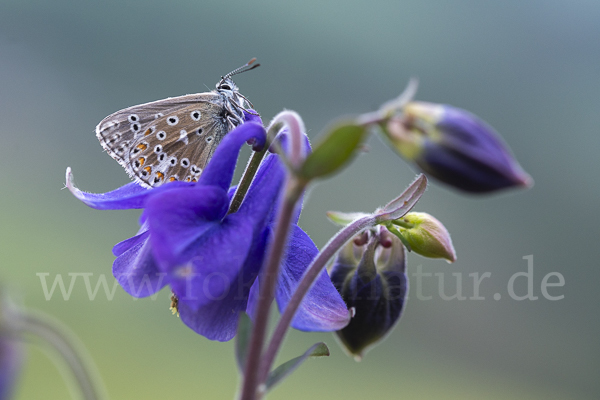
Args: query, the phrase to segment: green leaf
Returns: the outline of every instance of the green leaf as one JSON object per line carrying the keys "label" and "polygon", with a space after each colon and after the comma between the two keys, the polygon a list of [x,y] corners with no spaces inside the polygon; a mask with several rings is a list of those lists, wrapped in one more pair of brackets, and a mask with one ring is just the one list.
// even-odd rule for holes
{"label": "green leaf", "polygon": [[325,137],[319,144],[315,146],[313,151],[306,159],[299,172],[300,177],[309,180],[314,178],[327,176],[337,171],[350,161],[354,155],[357,148],[366,136],[367,128],[363,126],[350,123],[338,126],[328,133]]}
{"label": "green leaf", "polygon": [[298,368],[304,361],[310,357],[320,357],[329,356],[330,354],[328,347],[323,342],[319,342],[311,347],[302,355],[284,363],[271,372],[268,377],[266,383],[266,390],[269,390],[282,381]]}
{"label": "green leaf", "polygon": [[253,326],[252,322],[248,315],[244,312],[240,312],[238,327],[236,336],[235,347],[235,353],[238,366],[239,370],[243,373],[246,361],[251,334]]}

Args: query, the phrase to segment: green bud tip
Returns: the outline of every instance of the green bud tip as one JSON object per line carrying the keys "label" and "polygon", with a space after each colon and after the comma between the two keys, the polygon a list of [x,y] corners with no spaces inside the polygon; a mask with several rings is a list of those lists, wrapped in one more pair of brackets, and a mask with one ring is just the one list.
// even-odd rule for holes
{"label": "green bud tip", "polygon": [[423,256],[431,258],[442,258],[446,260],[450,263],[456,261],[456,253],[449,233],[442,223],[430,214],[419,212],[410,212],[398,220],[392,221],[397,227],[403,237],[408,243],[412,251]]}

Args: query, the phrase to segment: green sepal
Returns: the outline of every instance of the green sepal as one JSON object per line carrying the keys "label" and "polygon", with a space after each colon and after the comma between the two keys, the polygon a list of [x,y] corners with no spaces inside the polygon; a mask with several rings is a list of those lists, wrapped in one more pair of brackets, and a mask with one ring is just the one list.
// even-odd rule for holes
{"label": "green sepal", "polygon": [[423,212],[409,212],[399,219],[390,222],[400,233],[405,240],[403,244],[410,243],[410,248],[416,253],[425,257],[432,258],[442,258],[451,263],[456,261],[456,254],[449,232],[441,222],[431,215]]}
{"label": "green sepal", "polygon": [[427,179],[424,174],[419,174],[417,177],[401,195],[387,204],[381,209],[376,211],[375,214],[379,223],[397,219],[401,217],[410,211],[418,201],[425,191],[427,186]]}
{"label": "green sepal", "polygon": [[348,123],[338,126],[330,131],[320,143],[315,146],[312,153],[307,157],[298,173],[300,177],[306,180],[323,177],[332,174],[336,172],[349,162],[351,158],[355,155],[357,149],[364,139],[368,131],[365,126]]}
{"label": "green sepal", "polygon": [[243,373],[245,367],[248,350],[253,324],[249,316],[244,312],[240,312],[238,325],[235,343],[235,354],[238,367],[241,373]]}
{"label": "green sepal", "polygon": [[364,217],[369,216],[369,214],[357,212],[353,213],[347,213],[336,211],[328,211],[326,214],[329,219],[334,223],[342,226],[346,226],[355,220]]}
{"label": "green sepal", "polygon": [[282,381],[298,368],[306,359],[316,357],[324,357],[330,355],[329,349],[325,343],[321,342],[312,346],[302,355],[292,359],[280,365],[270,373],[265,383],[267,391],[271,389],[276,385]]}
{"label": "green sepal", "polygon": [[408,251],[412,251],[411,245],[410,244],[407,239],[403,236],[401,231],[395,226],[391,223],[386,223],[385,225],[389,232],[395,235],[402,243],[406,248]]}

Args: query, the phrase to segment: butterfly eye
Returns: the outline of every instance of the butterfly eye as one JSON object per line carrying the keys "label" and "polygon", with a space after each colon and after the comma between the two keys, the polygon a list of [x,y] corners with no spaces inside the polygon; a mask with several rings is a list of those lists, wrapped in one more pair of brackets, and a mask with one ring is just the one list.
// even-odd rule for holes
{"label": "butterfly eye", "polygon": [[225,84],[223,85],[221,85],[220,89],[223,90],[231,90],[231,87],[229,85]]}

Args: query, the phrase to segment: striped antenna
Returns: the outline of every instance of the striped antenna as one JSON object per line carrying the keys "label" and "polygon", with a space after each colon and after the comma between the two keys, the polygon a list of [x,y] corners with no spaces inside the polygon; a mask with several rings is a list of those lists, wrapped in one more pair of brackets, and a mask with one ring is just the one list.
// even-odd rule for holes
{"label": "striped antenna", "polygon": [[252,58],[251,60],[244,65],[232,71],[221,78],[221,82],[235,75],[239,74],[243,72],[249,71],[256,68],[260,66],[260,64],[256,64],[252,65],[256,60],[256,58]]}

